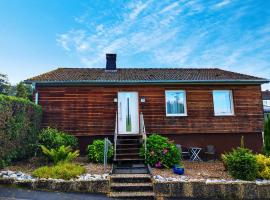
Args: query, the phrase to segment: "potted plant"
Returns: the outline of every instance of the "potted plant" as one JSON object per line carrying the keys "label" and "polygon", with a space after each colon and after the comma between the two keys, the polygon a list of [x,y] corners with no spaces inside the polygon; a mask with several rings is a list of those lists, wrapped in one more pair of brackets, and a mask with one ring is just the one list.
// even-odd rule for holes
{"label": "potted plant", "polygon": [[184,174],[184,166],[180,164],[176,165],[173,166],[173,171],[175,174],[182,175]]}

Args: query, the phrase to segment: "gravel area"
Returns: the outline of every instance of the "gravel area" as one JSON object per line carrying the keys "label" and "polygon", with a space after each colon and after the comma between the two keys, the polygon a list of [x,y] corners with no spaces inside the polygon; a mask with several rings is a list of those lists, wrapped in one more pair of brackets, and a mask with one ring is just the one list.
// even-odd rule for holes
{"label": "gravel area", "polygon": [[[0,170],[6,171],[10,170],[11,171],[19,171],[25,173],[31,174],[35,169],[41,166],[48,165],[44,159],[42,158],[37,157],[33,157],[33,158],[21,161],[19,161],[10,166],[6,167],[3,169]],[[86,157],[78,157],[74,162],[81,165],[85,166],[86,169],[88,174],[100,174],[109,173],[111,169],[111,164],[109,164],[108,163],[106,172],[105,173],[103,164],[89,163]]]}
{"label": "gravel area", "polygon": [[[181,161],[184,166],[185,171],[184,176],[188,179],[218,179],[233,180],[227,172],[224,167],[222,162],[220,161],[205,162],[201,162]],[[171,177],[172,178],[179,178],[180,176],[176,174],[173,173],[172,169],[160,169],[152,168],[154,176],[158,175],[165,178]]]}

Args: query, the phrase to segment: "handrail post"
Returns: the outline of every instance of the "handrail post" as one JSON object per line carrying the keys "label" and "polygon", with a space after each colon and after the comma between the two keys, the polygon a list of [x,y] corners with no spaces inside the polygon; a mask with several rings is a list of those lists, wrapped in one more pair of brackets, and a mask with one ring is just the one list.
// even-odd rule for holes
{"label": "handrail post", "polygon": [[116,148],[117,144],[116,146],[117,141],[118,129],[118,111],[116,111],[115,127],[114,140],[114,161],[116,158]]}
{"label": "handrail post", "polygon": [[147,137],[145,127],[143,114],[141,111],[140,116],[140,132],[141,132],[144,144],[145,152],[145,161],[146,159],[146,154],[147,148],[146,143]]}

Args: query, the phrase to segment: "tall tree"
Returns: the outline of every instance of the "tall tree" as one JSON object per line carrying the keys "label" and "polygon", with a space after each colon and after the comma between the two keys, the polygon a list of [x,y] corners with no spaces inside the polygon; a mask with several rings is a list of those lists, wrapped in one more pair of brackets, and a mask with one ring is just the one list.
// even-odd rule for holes
{"label": "tall tree", "polygon": [[264,126],[264,152],[266,155],[270,155],[270,114],[269,114],[265,121]]}
{"label": "tall tree", "polygon": [[16,96],[21,98],[30,99],[31,97],[31,88],[23,83],[24,82],[20,82],[16,87]]}
{"label": "tall tree", "polygon": [[4,94],[7,95],[9,93],[10,83],[9,84],[7,75],[3,74],[0,73],[0,94]]}

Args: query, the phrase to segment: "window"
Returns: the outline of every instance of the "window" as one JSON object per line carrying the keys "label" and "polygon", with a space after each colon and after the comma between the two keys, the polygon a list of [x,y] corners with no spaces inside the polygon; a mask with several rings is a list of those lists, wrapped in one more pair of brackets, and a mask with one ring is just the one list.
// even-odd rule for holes
{"label": "window", "polygon": [[266,106],[270,106],[270,100],[263,100],[263,105]]}
{"label": "window", "polygon": [[214,108],[214,112],[216,116],[229,115],[233,115],[234,113],[233,106],[233,102],[232,91],[228,90],[214,90],[213,93]]}
{"label": "window", "polygon": [[166,100],[166,116],[185,116],[187,115],[186,108],[186,96],[185,91],[181,90],[170,90],[165,92]]}

